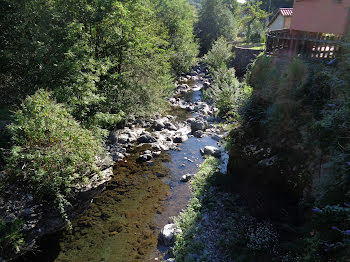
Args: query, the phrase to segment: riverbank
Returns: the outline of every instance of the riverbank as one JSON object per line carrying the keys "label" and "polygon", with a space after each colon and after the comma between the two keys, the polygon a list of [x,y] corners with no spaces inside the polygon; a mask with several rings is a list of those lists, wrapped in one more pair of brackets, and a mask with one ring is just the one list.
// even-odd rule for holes
{"label": "riverbank", "polygon": [[[204,66],[200,65],[194,68],[192,72],[179,78],[173,96],[169,101],[172,109],[165,115],[149,119],[130,119],[123,127],[111,131],[106,146],[111,157],[115,161],[113,174],[103,183],[102,190],[91,198],[85,194],[86,205],[80,205],[80,209],[75,209],[76,213],[68,215],[72,220],[72,231],[60,231],[65,224],[51,229],[40,235],[32,242],[39,246],[19,260],[22,261],[87,261],[86,259],[93,261],[98,257],[107,261],[124,261],[126,256],[130,256],[130,261],[160,258],[165,255],[166,248],[158,243],[158,233],[165,224],[172,222],[171,217],[177,216],[181,210],[185,208],[190,197],[190,192],[187,182],[196,171],[203,160],[202,154],[222,155],[216,148],[222,139],[224,130],[216,125],[220,120],[215,115],[217,109],[202,101],[202,89],[209,88],[211,84]],[[31,223],[33,232],[43,231],[38,227],[39,223]],[[45,222],[49,224],[56,218],[51,218]],[[25,251],[32,250],[32,245],[27,247]]]}

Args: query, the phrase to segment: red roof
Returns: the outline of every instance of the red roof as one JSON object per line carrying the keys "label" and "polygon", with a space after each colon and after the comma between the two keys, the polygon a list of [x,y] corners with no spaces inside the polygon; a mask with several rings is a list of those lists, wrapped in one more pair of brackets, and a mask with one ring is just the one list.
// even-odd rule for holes
{"label": "red roof", "polygon": [[274,16],[271,20],[268,25],[268,27],[273,23],[280,14],[283,16],[292,16],[293,14],[293,8],[280,8],[279,10]]}
{"label": "red roof", "polygon": [[283,16],[292,16],[293,14],[293,8],[280,8],[280,11]]}

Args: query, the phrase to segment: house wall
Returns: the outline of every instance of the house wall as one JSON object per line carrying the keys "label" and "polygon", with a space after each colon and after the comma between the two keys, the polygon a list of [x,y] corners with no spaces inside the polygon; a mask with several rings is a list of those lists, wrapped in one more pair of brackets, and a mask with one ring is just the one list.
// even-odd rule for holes
{"label": "house wall", "polygon": [[350,0],[294,0],[293,15],[291,26],[291,30],[297,30],[311,32],[318,32],[339,34],[343,34],[345,30],[346,21],[347,21],[349,12],[350,4]]}
{"label": "house wall", "polygon": [[284,20],[284,28],[282,29],[289,29],[291,25],[292,17],[285,17]]}
{"label": "house wall", "polygon": [[271,31],[278,30],[282,30],[284,27],[284,18],[280,13],[273,23],[269,26],[268,30]]}

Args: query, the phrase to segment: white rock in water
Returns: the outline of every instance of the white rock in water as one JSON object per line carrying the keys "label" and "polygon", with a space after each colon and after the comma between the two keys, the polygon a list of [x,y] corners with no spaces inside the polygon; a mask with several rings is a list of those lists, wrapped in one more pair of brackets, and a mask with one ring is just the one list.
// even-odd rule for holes
{"label": "white rock in water", "polygon": [[190,174],[185,174],[187,175],[183,175],[180,180],[182,182],[188,182],[192,177],[192,175]]}
{"label": "white rock in water", "polygon": [[204,155],[210,155],[216,157],[220,157],[221,153],[220,149],[216,147],[212,146],[207,146],[203,149],[201,149],[201,154]]}
{"label": "white rock in water", "polygon": [[176,239],[176,235],[182,233],[182,231],[181,230],[176,228],[175,224],[166,224],[160,233],[159,235],[159,239],[160,243],[166,246],[170,246],[173,245]]}

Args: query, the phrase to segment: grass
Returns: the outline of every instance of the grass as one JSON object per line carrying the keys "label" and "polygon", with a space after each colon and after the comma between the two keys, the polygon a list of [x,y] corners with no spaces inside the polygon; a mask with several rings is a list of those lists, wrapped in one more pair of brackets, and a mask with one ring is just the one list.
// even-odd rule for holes
{"label": "grass", "polygon": [[264,43],[246,43],[248,42],[237,45],[239,47],[247,48],[255,50],[265,50],[266,46],[266,44]]}

